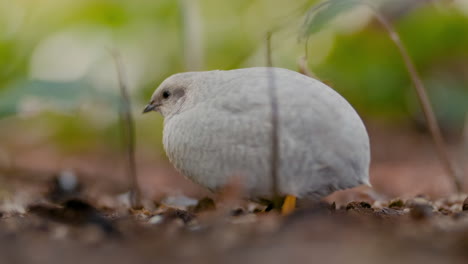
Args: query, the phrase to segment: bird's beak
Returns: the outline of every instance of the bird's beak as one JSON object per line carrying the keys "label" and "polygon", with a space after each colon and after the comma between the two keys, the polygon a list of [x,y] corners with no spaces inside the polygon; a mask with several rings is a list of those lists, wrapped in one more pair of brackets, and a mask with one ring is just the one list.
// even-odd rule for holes
{"label": "bird's beak", "polygon": [[150,103],[144,108],[143,113],[147,113],[151,111],[157,111],[158,106],[159,106],[158,104]]}

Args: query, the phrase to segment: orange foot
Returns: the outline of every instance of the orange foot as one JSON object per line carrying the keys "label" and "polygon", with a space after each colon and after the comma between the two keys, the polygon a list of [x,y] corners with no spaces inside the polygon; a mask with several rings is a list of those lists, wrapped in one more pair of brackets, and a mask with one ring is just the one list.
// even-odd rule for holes
{"label": "orange foot", "polygon": [[282,215],[287,215],[293,212],[296,206],[296,197],[292,195],[287,195],[284,200],[281,211]]}

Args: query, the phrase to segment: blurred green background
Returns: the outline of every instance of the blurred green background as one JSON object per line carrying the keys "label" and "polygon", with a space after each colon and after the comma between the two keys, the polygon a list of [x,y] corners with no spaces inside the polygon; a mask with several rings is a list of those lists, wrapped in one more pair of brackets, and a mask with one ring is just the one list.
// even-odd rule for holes
{"label": "blurred green background", "polygon": [[[117,106],[119,93],[115,68],[109,49],[118,49],[122,56],[136,120],[138,144],[142,147],[161,150],[162,119],[157,115],[140,115],[141,110],[153,91],[163,79],[176,72],[195,70],[229,69],[266,65],[265,35],[269,30],[278,29],[272,36],[272,55],[275,66],[298,70],[297,61],[304,53],[304,43],[299,37],[305,13],[318,1],[287,0],[242,0],[230,1],[208,0],[132,0],[0,0],[0,136],[8,140],[0,140],[0,150],[16,144],[28,145],[21,134],[36,134],[64,151],[79,152],[95,148],[120,149]],[[411,82],[396,48],[370,11],[364,7],[357,7],[339,15],[308,40],[308,65],[318,77],[345,96],[365,119],[391,123],[408,122],[421,123],[421,117]],[[458,131],[462,129],[468,106],[468,0],[432,1],[405,0],[401,1],[388,1],[380,5],[382,13],[392,21],[409,51],[428,89],[436,111],[444,129]]]}

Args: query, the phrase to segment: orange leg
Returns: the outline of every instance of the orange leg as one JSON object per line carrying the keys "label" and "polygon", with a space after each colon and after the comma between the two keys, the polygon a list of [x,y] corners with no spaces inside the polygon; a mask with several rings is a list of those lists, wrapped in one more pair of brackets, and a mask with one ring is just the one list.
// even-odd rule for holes
{"label": "orange leg", "polygon": [[292,195],[287,195],[284,200],[281,211],[282,215],[287,215],[293,212],[296,206],[296,197]]}

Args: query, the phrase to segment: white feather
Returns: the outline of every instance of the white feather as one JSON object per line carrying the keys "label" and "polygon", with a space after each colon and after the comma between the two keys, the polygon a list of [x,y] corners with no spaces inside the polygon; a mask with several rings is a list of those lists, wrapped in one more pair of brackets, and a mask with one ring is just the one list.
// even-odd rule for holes
{"label": "white feather", "polygon": [[335,91],[319,81],[289,70],[277,68],[250,68],[228,71],[215,71],[177,74],[170,77],[157,89],[153,97],[157,97],[158,90],[183,86],[186,90],[183,99],[161,107],[165,117],[163,142],[169,159],[180,172],[192,180],[212,190],[218,189],[228,182],[231,176],[242,177],[250,197],[270,197],[272,184],[270,172],[271,126],[270,119],[271,108],[268,94],[269,84],[269,75],[268,71],[272,71],[278,99],[280,155],[279,174],[279,188],[281,193],[317,199],[337,190],[369,183],[369,167],[370,159],[369,138],[363,123],[356,112],[346,100]]}

